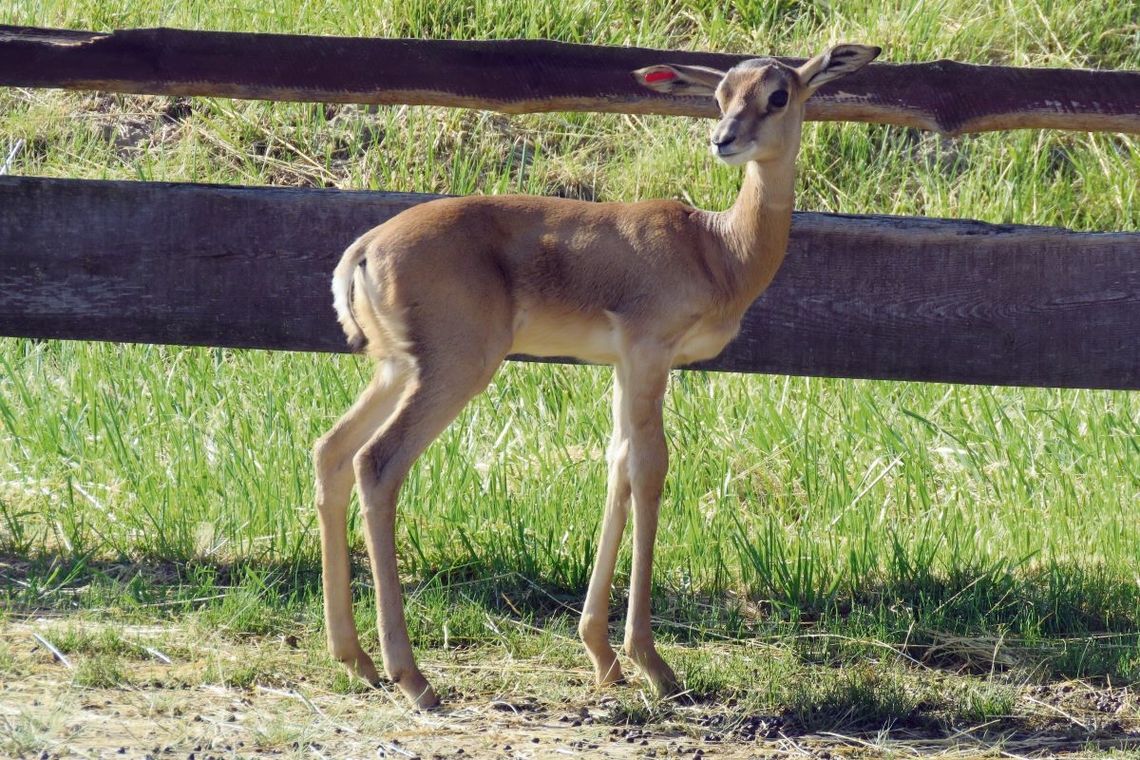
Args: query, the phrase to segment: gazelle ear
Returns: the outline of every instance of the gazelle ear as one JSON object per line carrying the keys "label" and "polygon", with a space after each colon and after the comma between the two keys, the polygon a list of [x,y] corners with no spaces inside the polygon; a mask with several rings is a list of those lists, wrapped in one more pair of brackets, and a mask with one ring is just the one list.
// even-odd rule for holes
{"label": "gazelle ear", "polygon": [[726,73],[709,67],[678,65],[656,65],[633,71],[633,76],[642,86],[660,93],[675,95],[700,96],[712,96]]}
{"label": "gazelle ear", "polygon": [[800,78],[809,91],[813,91],[825,83],[857,71],[879,55],[881,48],[877,47],[853,44],[839,44],[804,63],[798,70]]}

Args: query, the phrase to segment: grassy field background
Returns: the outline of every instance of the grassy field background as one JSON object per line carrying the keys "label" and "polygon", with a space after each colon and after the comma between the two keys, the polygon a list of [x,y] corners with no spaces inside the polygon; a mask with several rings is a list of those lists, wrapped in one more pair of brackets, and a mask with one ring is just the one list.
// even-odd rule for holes
{"label": "grassy field background", "polygon": [[[1130,393],[677,373],[665,409],[671,456],[655,570],[657,627],[694,692],[791,717],[805,728],[876,729],[916,714],[980,725],[1026,712],[1018,690],[1061,677],[1131,683],[1140,678],[1140,529],[1140,398]],[[112,619],[167,620],[233,636],[295,635],[328,689],[352,691],[323,655],[310,446],[362,389],[370,368],[353,357],[2,339],[0,343],[0,547],[7,619],[72,609],[97,628]],[[15,151],[11,174],[471,193],[523,192],[604,200],[676,197],[710,209],[731,204],[740,172],[715,164],[703,148],[709,123],[693,119],[574,114],[516,116],[432,108],[328,106],[9,89],[0,91],[0,152]],[[506,676],[471,688],[447,662],[458,641],[491,659],[502,654],[573,670],[578,698],[587,697],[585,662],[571,636],[593,553],[605,489],[603,453],[609,430],[608,369],[510,365],[426,454],[403,491],[400,531],[414,641],[453,697],[504,690],[541,693],[551,685]],[[1,2],[0,23],[95,29],[164,25],[204,29],[445,38],[543,37],[578,42],[805,56],[841,39],[882,45],[886,61],[956,60],[1010,65],[1140,69],[1140,19],[1134,4],[1099,1],[793,2],[587,2],[200,2]],[[1140,140],[1122,135],[1025,131],[947,139],[903,128],[811,123],[804,133],[796,207],[833,212],[910,214],[1100,230],[1140,229]],[[92,644],[66,627],[78,652],[130,663],[133,649]],[[619,694],[628,714],[659,720],[670,707]],[[361,574],[359,619],[375,646],[368,578]],[[0,666],[17,675],[32,666],[0,650]],[[931,663],[953,681],[952,688],[928,678]],[[125,664],[108,684],[133,682]]]}

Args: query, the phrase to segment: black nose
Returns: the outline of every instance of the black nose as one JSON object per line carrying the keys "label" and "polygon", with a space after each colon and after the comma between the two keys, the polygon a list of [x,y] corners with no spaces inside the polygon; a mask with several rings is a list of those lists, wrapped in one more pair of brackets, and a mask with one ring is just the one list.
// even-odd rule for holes
{"label": "black nose", "polygon": [[739,122],[737,118],[724,118],[714,129],[711,135],[710,141],[713,147],[720,149],[732,144],[738,138],[738,130]]}
{"label": "black nose", "polygon": [[711,136],[711,141],[714,146],[719,148],[731,144],[735,139],[735,133],[729,129],[722,132],[719,130]]}

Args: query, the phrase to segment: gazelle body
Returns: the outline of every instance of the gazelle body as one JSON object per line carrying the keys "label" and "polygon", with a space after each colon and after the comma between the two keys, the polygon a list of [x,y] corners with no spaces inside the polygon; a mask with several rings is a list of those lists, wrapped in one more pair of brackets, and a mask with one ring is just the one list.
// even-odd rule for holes
{"label": "gazelle body", "polygon": [[395,552],[394,529],[397,494],[413,462],[487,383],[508,353],[571,357],[615,366],[612,438],[608,451],[608,490],[602,530],[579,630],[601,685],[623,677],[608,635],[609,596],[618,550],[631,507],[634,517],[633,559],[624,649],[660,694],[674,692],[678,680],[652,644],[649,603],[652,557],[667,458],[661,411],[670,368],[717,355],[736,334],[744,311],[772,280],[786,252],[792,212],[795,162],[806,100],[821,84],[861,68],[878,54],[878,48],[841,44],[795,69],[768,58],[746,61],[726,73],[701,67],[656,65],[633,73],[643,85],[662,92],[716,96],[724,116],[712,133],[713,153],[728,163],[747,165],[738,201],[727,212],[706,212],[676,202],[598,203],[524,196],[442,199],[414,207],[363,235],[345,253],[333,277],[334,304],[351,346],[365,349],[379,361],[376,377],[353,406],[315,446],[317,502],[321,530],[326,624],[331,651],[351,672],[375,684],[380,676],[360,644],[352,616],[345,518],[353,484],[359,487],[364,528],[378,597],[378,627],[386,673],[418,707],[433,707],[439,700],[415,664],[406,629]]}

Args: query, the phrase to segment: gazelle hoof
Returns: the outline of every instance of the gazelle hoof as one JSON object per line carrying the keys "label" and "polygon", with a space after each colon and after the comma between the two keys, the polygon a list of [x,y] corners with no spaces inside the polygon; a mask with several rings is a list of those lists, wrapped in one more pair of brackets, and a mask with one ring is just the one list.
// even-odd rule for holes
{"label": "gazelle hoof", "polygon": [[595,663],[595,673],[596,683],[598,687],[602,687],[624,683],[625,681],[624,675],[620,664],[615,655],[609,664]]}
{"label": "gazelle hoof", "polygon": [[419,710],[429,710],[440,706],[440,700],[431,685],[422,674],[416,670],[393,679],[410,702]]}
{"label": "gazelle hoof", "polygon": [[381,679],[371,658],[361,650],[350,656],[341,658],[342,663],[350,676],[359,678],[375,688],[380,685]]}
{"label": "gazelle hoof", "polygon": [[673,696],[681,692],[682,688],[679,681],[674,673],[666,666],[666,673],[646,674],[656,695],[661,698],[665,698]]}
{"label": "gazelle hoof", "polygon": [[640,672],[649,682],[657,696],[663,698],[677,694],[682,690],[679,680],[671,668],[657,653],[654,649],[648,649],[631,655],[638,666]]}

